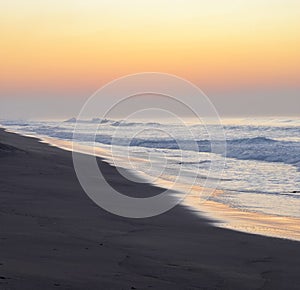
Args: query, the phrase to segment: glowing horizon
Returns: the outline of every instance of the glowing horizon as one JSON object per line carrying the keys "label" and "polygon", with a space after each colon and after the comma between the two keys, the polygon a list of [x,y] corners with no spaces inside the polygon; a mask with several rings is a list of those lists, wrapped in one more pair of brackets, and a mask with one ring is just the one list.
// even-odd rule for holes
{"label": "glowing horizon", "polygon": [[237,1],[153,1],[131,1],[83,1],[75,2],[41,1],[41,3],[32,0],[21,3],[14,1],[1,5],[0,15],[2,40],[1,77],[8,86],[15,84],[29,86],[33,84],[67,86],[75,81],[87,86],[101,78],[108,80],[114,77],[141,71],[162,71],[185,76],[197,81],[202,81],[205,85],[238,86],[248,83],[259,85],[272,82],[295,85],[299,84],[300,64],[300,1],[268,1],[269,4],[256,1],[249,3]]}
{"label": "glowing horizon", "polygon": [[300,89],[300,1],[292,0],[249,1],[231,0],[222,1],[212,0],[176,0],[133,1],[110,0],[98,1],[94,0],[84,1],[33,0],[25,1],[3,1],[0,5],[0,19],[1,47],[0,98],[39,98],[44,99],[55,98],[55,95],[63,95],[76,98],[76,94],[87,96],[105,83],[115,78],[133,73],[153,71],[174,74],[192,81],[205,91],[221,93],[234,91],[243,92],[247,95],[249,91],[278,90],[288,93]]}

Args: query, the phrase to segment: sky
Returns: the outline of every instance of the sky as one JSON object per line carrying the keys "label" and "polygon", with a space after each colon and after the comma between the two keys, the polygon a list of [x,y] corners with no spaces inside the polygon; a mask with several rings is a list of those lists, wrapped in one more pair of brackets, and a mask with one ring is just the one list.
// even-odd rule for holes
{"label": "sky", "polygon": [[0,2],[0,34],[1,38],[0,53],[0,118],[62,118],[77,115],[81,107],[89,96],[104,84],[116,78],[129,74],[152,71],[174,74],[195,83],[207,94],[222,116],[275,115],[299,115],[300,97],[300,1],[295,0],[144,0],[11,0]]}

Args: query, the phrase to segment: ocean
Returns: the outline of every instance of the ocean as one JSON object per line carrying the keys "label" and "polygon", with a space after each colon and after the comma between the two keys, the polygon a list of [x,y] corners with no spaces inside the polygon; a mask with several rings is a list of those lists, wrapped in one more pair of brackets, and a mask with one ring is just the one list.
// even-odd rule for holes
{"label": "ocean", "polygon": [[[156,120],[152,122],[140,120],[128,122],[120,120],[104,120],[96,119],[78,121],[80,125],[74,140],[73,133],[76,123],[75,118],[67,121],[23,121],[1,120],[0,124],[7,129],[24,134],[75,142],[89,146],[95,146],[110,152],[109,161],[114,164],[131,170],[141,175],[149,182],[156,184],[167,184],[175,181],[182,185],[177,188],[182,191],[192,188],[208,187],[220,189],[223,194],[213,194],[206,198],[239,210],[285,217],[300,218],[300,118],[266,117],[262,118],[234,118],[222,120],[226,141],[226,153],[211,152],[209,133],[217,125],[211,124],[200,124],[187,119],[186,127],[166,120]],[[211,166],[213,160],[215,166]],[[191,131],[193,137],[191,141]]]}

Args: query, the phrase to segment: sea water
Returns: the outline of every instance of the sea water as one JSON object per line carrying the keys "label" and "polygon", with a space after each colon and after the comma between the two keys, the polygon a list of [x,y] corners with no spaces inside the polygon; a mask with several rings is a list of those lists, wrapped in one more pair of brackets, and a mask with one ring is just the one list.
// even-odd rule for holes
{"label": "sea water", "polygon": [[[223,194],[211,195],[210,199],[240,210],[287,217],[300,218],[300,118],[270,118],[222,119],[226,140],[226,153],[212,153],[209,132],[214,129],[215,124],[200,124],[191,120],[187,123],[187,127],[164,120],[153,122],[142,121],[130,122],[119,120],[101,120],[97,119],[85,120],[80,120],[80,130],[76,135],[76,140],[73,140],[73,132],[76,125],[76,120],[62,121],[23,121],[1,120],[1,124],[7,128],[22,133],[76,142],[84,145],[100,147],[113,152],[113,163],[143,174],[149,181],[154,182],[158,180],[173,181],[180,175],[179,182],[187,186],[194,185],[216,187],[222,190]],[[212,160],[216,165],[219,161],[220,166],[211,167]],[[186,144],[182,148],[177,144]],[[194,137],[190,138],[191,131]],[[194,145],[189,147],[189,142]]]}

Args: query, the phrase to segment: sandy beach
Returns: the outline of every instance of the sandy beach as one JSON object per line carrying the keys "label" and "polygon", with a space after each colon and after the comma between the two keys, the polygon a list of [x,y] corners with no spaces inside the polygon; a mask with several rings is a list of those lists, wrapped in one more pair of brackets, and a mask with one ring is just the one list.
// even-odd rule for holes
{"label": "sandy beach", "polygon": [[[184,206],[179,205],[168,212],[157,217],[144,219],[126,219],[108,213],[97,206],[90,200],[82,189],[77,179],[73,168],[71,152],[39,142],[36,138],[25,137],[0,129],[0,180],[1,188],[0,219],[1,226],[0,239],[0,289],[240,289],[300,289],[300,242],[248,234],[212,226],[207,219],[198,215]],[[125,180],[116,169],[99,158],[99,165],[103,173],[113,186],[123,188],[134,196],[143,196],[152,195],[162,190],[151,185],[137,184]]]}

